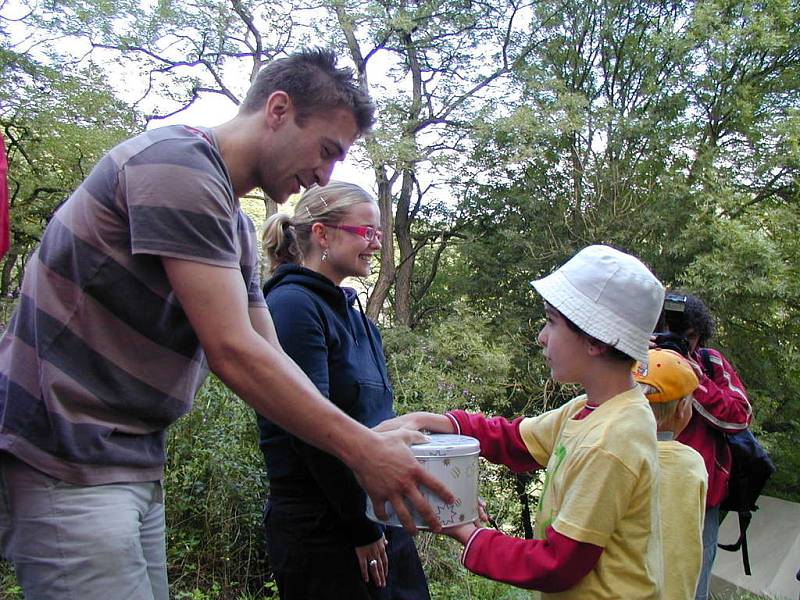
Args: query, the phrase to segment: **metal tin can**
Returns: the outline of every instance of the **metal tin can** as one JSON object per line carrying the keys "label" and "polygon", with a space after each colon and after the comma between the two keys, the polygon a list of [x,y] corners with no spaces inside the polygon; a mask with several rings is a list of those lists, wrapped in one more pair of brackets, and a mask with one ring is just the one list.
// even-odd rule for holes
{"label": "metal tin can", "polygon": [[[420,489],[421,493],[430,504],[444,527],[454,526],[473,521],[478,518],[479,441],[473,437],[451,434],[429,434],[429,442],[410,446],[411,452],[427,471],[447,485],[456,497],[454,504],[448,504],[423,485]],[[367,497],[367,516],[372,520],[388,525],[402,526],[391,503],[387,501],[385,508],[389,518],[385,521],[377,518],[370,498]],[[417,511],[407,503],[416,525],[421,529],[429,529]]]}

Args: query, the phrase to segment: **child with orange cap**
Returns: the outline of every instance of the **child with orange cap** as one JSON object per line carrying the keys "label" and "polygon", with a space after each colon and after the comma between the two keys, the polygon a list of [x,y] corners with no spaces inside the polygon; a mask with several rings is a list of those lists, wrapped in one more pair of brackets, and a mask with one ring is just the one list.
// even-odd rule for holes
{"label": "child with orange cap", "polygon": [[663,599],[689,599],[694,597],[702,561],[702,536],[708,475],[702,458],[698,452],[675,439],[688,423],[692,413],[692,394],[699,384],[696,374],[686,359],[672,350],[650,349],[646,367],[640,367],[634,375],[650,404],[657,422],[658,456],[660,474],[659,493],[661,539],[664,564]]}

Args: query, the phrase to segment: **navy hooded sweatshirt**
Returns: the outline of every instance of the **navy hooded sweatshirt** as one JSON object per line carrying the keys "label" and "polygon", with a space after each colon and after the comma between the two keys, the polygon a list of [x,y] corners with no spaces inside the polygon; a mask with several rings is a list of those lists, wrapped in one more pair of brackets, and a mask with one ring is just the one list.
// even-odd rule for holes
{"label": "navy hooded sweatshirt", "polygon": [[[343,411],[366,426],[371,427],[392,416],[392,393],[387,374],[379,331],[355,305],[356,290],[336,286],[324,275],[297,265],[281,265],[264,285],[264,292],[280,342],[284,350],[301,368],[321,392]],[[328,517],[341,523],[340,533],[358,547],[380,539],[382,528],[364,516],[366,497],[351,471],[338,459],[307,444],[259,415],[260,445],[265,457],[272,496],[323,501],[332,513]]]}

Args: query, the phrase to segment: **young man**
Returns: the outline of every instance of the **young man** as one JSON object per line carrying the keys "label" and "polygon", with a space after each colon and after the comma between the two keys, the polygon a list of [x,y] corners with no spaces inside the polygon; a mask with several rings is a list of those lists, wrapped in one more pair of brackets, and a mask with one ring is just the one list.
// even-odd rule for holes
{"label": "young man", "polygon": [[703,552],[702,537],[708,476],[701,456],[693,449],[675,439],[683,431],[692,414],[692,394],[698,386],[698,379],[691,365],[679,354],[670,350],[653,349],[648,352],[648,367],[636,370],[635,379],[641,385],[656,418],[658,442],[658,458],[660,474],[659,493],[661,536],[664,562],[664,576],[663,599],[689,599],[694,596],[701,568]]}
{"label": "young man", "polygon": [[305,440],[338,457],[354,471],[379,507],[389,499],[413,530],[413,523],[401,498],[406,495],[435,526],[435,516],[415,486],[421,483],[450,499],[449,491],[422,470],[405,446],[410,436],[381,436],[356,423],[326,400],[281,349],[259,286],[255,227],[240,209],[238,198],[258,186],[278,203],[311,184],[325,185],[353,142],[372,125],[374,106],[355,84],[350,69],[337,69],[333,53],[313,50],[271,62],[258,75],[236,117],[213,130],[176,126],[146,132],[113,148],[55,214],[27,267],[18,307],[0,343],[0,548],[13,564],[26,598],[166,599],[167,595],[162,489],[165,429],[191,407],[192,398],[210,369],[259,412]]}
{"label": "young man", "polygon": [[649,335],[659,316],[664,296],[663,286],[638,259],[606,246],[591,246],[580,251],[551,275],[532,283],[544,299],[547,321],[538,338],[554,381],[580,384],[587,392],[561,407],[538,416],[510,421],[456,410],[443,415],[411,413],[386,422],[381,428],[403,427],[469,435],[480,440],[481,456],[519,472],[547,467],[537,513],[533,540],[517,539],[489,529],[480,529],[472,524],[448,528],[442,532],[464,543],[462,564],[477,574],[523,587],[544,591],[543,597],[595,600],[623,598],[629,600],[661,598],[662,562],[657,505],[657,453],[655,420],[646,400],[633,379],[631,370],[636,360],[646,363]]}

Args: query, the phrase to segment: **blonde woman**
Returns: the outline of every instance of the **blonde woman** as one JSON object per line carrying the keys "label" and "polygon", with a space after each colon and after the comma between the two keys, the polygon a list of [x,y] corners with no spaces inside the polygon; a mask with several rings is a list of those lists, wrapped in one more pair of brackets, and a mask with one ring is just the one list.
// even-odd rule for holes
{"label": "blonde woman", "polygon": [[[329,400],[368,428],[393,416],[392,398],[379,331],[364,314],[354,289],[340,286],[346,277],[369,275],[374,256],[381,248],[380,212],[374,199],[357,185],[333,181],[324,187],[313,187],[304,193],[292,216],[277,214],[268,219],[263,242],[271,273],[263,289],[281,345]],[[308,445],[259,415],[261,442],[271,483],[265,521],[268,552],[282,599],[429,599],[426,580],[412,539],[402,529],[380,526],[365,517],[365,494],[349,469],[336,458]]]}

